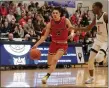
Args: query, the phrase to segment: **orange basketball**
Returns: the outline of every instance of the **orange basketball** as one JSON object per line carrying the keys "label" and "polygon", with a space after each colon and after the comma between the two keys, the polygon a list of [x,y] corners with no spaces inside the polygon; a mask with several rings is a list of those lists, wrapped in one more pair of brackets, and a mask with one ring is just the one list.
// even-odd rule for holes
{"label": "orange basketball", "polygon": [[30,52],[30,58],[33,60],[39,60],[41,56],[41,54],[40,50],[36,49],[31,49]]}

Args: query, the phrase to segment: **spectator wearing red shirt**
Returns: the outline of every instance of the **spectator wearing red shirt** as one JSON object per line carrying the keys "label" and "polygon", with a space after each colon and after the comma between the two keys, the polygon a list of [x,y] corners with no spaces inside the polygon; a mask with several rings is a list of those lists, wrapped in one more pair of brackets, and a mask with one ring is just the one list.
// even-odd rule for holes
{"label": "spectator wearing red shirt", "polygon": [[83,38],[85,37],[86,33],[87,32],[82,32],[81,34]]}
{"label": "spectator wearing red shirt", "polygon": [[79,33],[77,32],[73,39],[74,42],[77,43],[79,42]]}
{"label": "spectator wearing red shirt", "polygon": [[76,14],[73,14],[70,19],[70,20],[72,24],[73,25],[77,25],[77,19]]}
{"label": "spectator wearing red shirt", "polygon": [[13,14],[14,15],[16,11],[16,7],[14,3],[12,2],[14,1],[10,1],[8,9],[8,11],[12,10],[11,11]]}
{"label": "spectator wearing red shirt", "polygon": [[21,19],[20,18],[19,23],[23,28],[24,26],[27,22],[27,20],[25,19],[27,19],[26,15],[23,15]]}
{"label": "spectator wearing red shirt", "polygon": [[8,13],[4,3],[2,3],[2,6],[0,8],[0,13],[3,17],[7,17],[6,16]]}

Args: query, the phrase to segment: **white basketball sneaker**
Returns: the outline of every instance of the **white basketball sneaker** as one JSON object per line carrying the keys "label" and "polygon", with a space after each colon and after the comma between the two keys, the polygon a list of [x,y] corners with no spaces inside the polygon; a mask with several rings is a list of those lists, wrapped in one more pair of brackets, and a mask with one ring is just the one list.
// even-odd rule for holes
{"label": "white basketball sneaker", "polygon": [[94,79],[95,78],[91,77],[85,81],[85,84],[89,84],[93,83]]}

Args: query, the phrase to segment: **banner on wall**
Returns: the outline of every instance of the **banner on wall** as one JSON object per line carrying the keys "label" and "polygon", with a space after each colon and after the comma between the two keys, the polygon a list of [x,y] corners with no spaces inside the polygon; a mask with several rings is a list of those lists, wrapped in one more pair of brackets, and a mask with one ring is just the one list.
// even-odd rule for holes
{"label": "banner on wall", "polygon": [[84,63],[84,59],[82,47],[75,47],[76,51],[77,59],[78,63]]}
{"label": "banner on wall", "polygon": [[75,0],[68,1],[64,1],[60,0],[58,1],[48,1],[48,5],[58,6],[67,7],[75,8]]}
{"label": "banner on wall", "polygon": [[[3,62],[1,64],[9,65],[7,64],[12,65],[25,65],[30,63],[30,60],[28,56],[28,53],[31,47],[31,45],[18,45],[14,44],[16,45],[12,44],[4,44],[3,47],[1,47],[2,52],[1,53],[2,55],[0,56],[4,56],[0,58],[5,60],[0,60]],[[6,61],[8,62],[5,62]]]}
{"label": "banner on wall", "polygon": [[[41,56],[40,60],[32,60],[30,57],[29,50],[30,50],[32,46],[31,45],[27,45],[21,44],[22,45],[10,44],[0,44],[1,54],[0,59],[1,57],[0,61],[1,59],[0,63],[1,62],[0,64],[3,66],[6,65],[32,65],[43,64],[47,64],[47,59],[49,47],[49,45],[46,45],[46,44],[42,46],[39,46],[38,48],[41,52]],[[68,47],[67,54],[63,55],[59,61],[58,59],[58,64],[75,64],[84,63],[84,59],[82,47],[81,46],[79,47],[71,45]]]}

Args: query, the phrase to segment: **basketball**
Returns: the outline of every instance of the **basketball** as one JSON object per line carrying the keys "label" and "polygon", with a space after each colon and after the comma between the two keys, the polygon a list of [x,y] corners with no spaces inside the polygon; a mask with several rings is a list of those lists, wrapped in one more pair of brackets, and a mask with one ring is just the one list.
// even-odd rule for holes
{"label": "basketball", "polygon": [[33,60],[39,60],[41,56],[41,54],[40,50],[36,49],[31,49],[30,52],[30,58]]}

